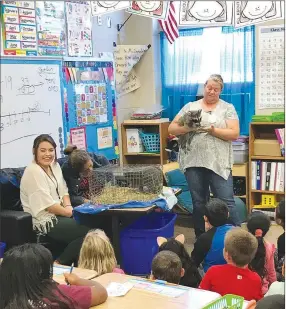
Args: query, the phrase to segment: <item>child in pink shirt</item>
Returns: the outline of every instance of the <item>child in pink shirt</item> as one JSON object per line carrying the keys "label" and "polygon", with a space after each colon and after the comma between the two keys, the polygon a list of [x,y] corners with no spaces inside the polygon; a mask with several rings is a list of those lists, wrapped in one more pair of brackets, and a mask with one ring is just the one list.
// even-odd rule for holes
{"label": "child in pink shirt", "polygon": [[258,248],[255,256],[249,266],[251,270],[255,271],[262,279],[262,294],[265,295],[268,290],[270,285],[277,280],[274,261],[275,245],[271,244],[264,240],[264,236],[266,235],[270,228],[271,222],[268,216],[261,212],[253,212],[249,218],[247,223],[247,227],[250,233],[251,233],[257,238],[258,244]]}
{"label": "child in pink shirt", "polygon": [[106,234],[102,230],[96,229],[88,232],[83,242],[80,252],[78,267],[81,268],[88,269],[96,271],[98,276],[102,275],[106,273],[119,273],[124,274],[124,271],[121,269],[116,267],[117,263],[115,255],[114,250],[110,241]]}

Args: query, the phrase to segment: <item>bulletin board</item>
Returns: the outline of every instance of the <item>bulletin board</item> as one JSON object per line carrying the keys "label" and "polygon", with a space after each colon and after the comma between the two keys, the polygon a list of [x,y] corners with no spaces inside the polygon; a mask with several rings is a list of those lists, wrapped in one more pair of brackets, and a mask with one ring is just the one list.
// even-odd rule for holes
{"label": "bulletin board", "polygon": [[70,132],[77,128],[85,128],[87,151],[106,156],[108,160],[115,160],[119,158],[118,133],[116,114],[115,92],[114,81],[114,73],[113,62],[109,61],[105,61],[75,60],[71,58],[65,58],[63,64],[64,96],[64,109],[66,129],[67,136],[69,136]]}

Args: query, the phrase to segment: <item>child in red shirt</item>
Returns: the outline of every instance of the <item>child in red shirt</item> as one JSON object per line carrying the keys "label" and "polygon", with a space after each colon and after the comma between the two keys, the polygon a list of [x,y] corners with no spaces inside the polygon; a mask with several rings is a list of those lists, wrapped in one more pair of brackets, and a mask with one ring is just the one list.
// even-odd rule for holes
{"label": "child in red shirt", "polygon": [[212,291],[220,294],[223,296],[227,294],[232,294],[244,297],[247,300],[258,300],[263,297],[261,291],[262,283],[261,279],[257,273],[251,271],[248,267],[248,265],[254,257],[258,246],[256,238],[248,232],[240,228],[234,228],[227,233],[225,238],[224,255],[227,265],[212,266],[207,272],[200,285],[201,289]]}

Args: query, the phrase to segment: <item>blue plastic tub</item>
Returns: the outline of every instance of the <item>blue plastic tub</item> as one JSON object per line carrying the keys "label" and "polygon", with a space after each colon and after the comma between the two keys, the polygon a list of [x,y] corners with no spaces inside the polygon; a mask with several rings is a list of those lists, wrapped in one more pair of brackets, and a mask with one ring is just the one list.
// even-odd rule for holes
{"label": "blue plastic tub", "polygon": [[0,258],[3,258],[6,247],[6,243],[2,242],[0,242]]}
{"label": "blue plastic tub", "polygon": [[151,265],[153,258],[156,254],[158,252],[157,237],[160,236],[167,238],[173,237],[174,233],[174,226],[177,215],[172,213],[155,213],[155,212],[142,217],[126,228],[120,233],[121,261],[121,266],[127,274],[136,275],[146,275],[151,273]]}

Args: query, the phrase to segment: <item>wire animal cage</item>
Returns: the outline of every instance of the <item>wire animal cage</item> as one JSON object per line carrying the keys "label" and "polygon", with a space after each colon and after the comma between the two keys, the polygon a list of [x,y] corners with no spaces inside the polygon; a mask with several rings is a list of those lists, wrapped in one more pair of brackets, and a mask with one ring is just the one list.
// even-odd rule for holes
{"label": "wire animal cage", "polygon": [[126,203],[130,201],[149,201],[158,197],[158,195],[162,193],[163,185],[163,175],[161,166],[157,165],[147,166],[149,165],[125,165],[123,166],[107,166],[96,169],[91,173],[89,180],[89,193],[92,203],[99,205],[120,204]]}

